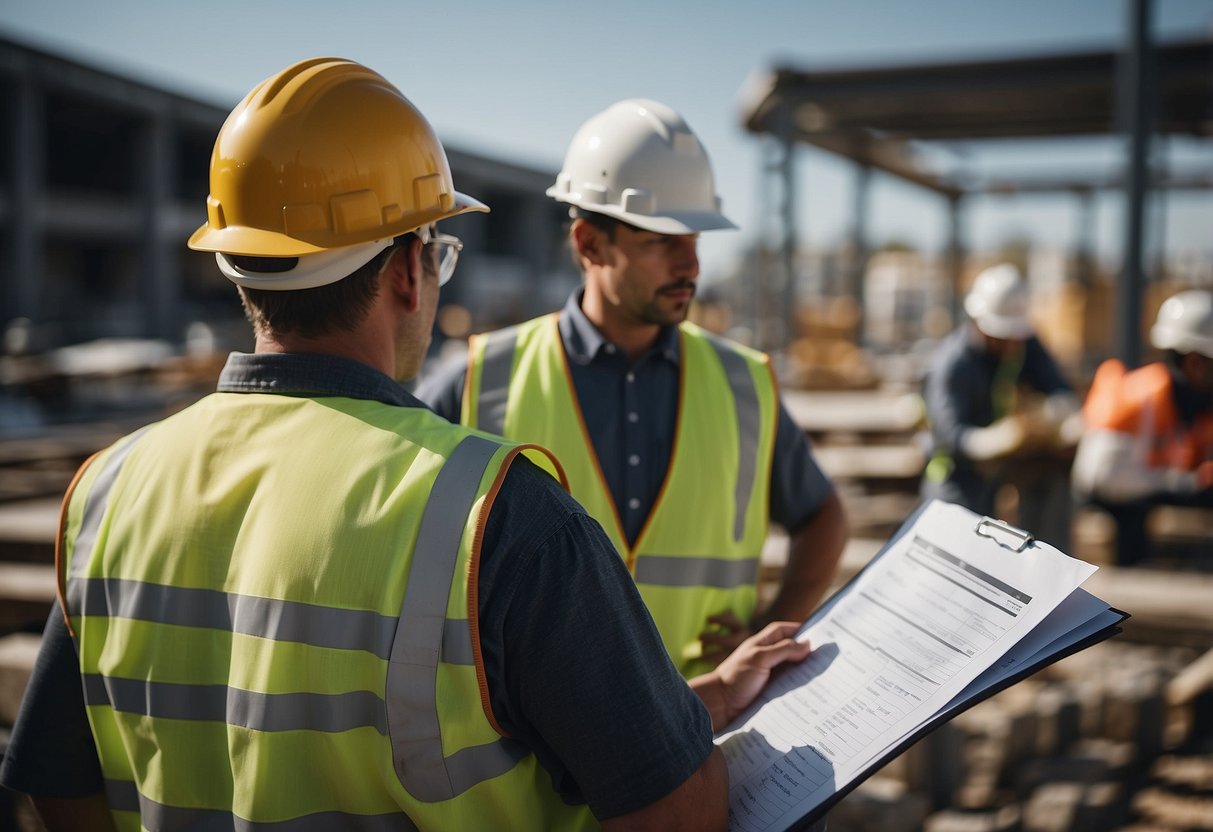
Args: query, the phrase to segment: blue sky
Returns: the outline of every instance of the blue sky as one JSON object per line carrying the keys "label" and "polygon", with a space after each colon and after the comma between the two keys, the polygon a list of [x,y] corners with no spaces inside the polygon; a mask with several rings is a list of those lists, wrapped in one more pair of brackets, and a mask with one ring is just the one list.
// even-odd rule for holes
{"label": "blue sky", "polygon": [[[578,124],[619,98],[656,98],[680,110],[710,151],[727,212],[744,230],[705,235],[702,252],[707,274],[767,227],[760,190],[761,144],[739,127],[738,93],[750,73],[784,63],[811,69],[1000,56],[1118,45],[1123,41],[1127,16],[1124,0],[701,0],[614,0],[610,2],[453,0],[425,4],[371,0],[318,3],[307,0],[210,0],[186,4],[169,0],[0,0],[0,32],[228,107],[253,85],[295,60],[323,54],[359,59],[393,80],[426,114],[447,143],[511,161],[556,169]],[[970,245],[981,249],[1024,234],[1045,245],[1072,243],[1078,221],[1073,203],[1063,196],[978,201],[966,224]],[[801,239],[826,246],[841,240],[848,230],[852,167],[817,151],[799,156]],[[946,220],[942,201],[911,186],[877,176],[872,200],[871,237],[875,244],[896,238],[936,250],[943,244]],[[991,154],[974,150],[974,163],[1030,172],[1092,162],[1114,171],[1119,163],[1115,144],[1005,147]],[[1213,251],[1213,193],[1169,199],[1168,249]],[[1213,33],[1213,0],[1155,0],[1155,32],[1160,39]],[[1100,254],[1113,263],[1119,253],[1120,199],[1100,198],[1097,225]],[[1180,143],[1175,152],[1213,171],[1213,141]]]}

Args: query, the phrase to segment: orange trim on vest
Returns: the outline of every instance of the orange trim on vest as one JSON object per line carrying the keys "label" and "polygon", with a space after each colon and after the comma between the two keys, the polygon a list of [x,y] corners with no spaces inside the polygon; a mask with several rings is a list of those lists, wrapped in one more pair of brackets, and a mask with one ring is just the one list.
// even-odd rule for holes
{"label": "orange trim on vest", "polygon": [[605,477],[596,450],[589,433],[580,401],[574,384],[566,350],[558,328],[559,312],[551,315],[552,326],[557,329],[557,341],[562,368],[580,431],[583,444],[587,451],[599,483],[612,510],[612,517],[617,535],[627,551],[624,559],[628,572],[633,572],[636,550],[628,543],[621,516]]}
{"label": "orange trim on vest", "polygon": [[764,353],[764,364],[770,376],[773,387],[775,405],[772,409],[771,421],[772,427],[770,450],[767,460],[767,471],[773,470],[773,466],[780,414],[781,393],[773,365],[769,359]]}
{"label": "orange trim on vest", "polygon": [[63,559],[63,542],[66,529],[67,517],[71,499],[80,480],[89,466],[103,451],[98,451],[86,459],[76,471],[65,492],[61,505],[60,515],[57,527],[54,552],[54,562],[56,573],[56,595],[68,631],[72,638],[76,637],[67,608],[66,597],[66,577]]}
{"label": "orange trim on vest", "polygon": [[464,379],[462,397],[460,401],[460,418],[463,422],[462,413],[468,412],[465,408],[469,407],[473,381],[473,376],[477,371],[475,356],[481,339],[481,335],[472,335],[469,339],[469,344],[467,352],[467,367]]}
{"label": "orange trim on vest", "polygon": [[640,548],[639,544],[644,540],[656,516],[668,489],[674,469],[683,432],[682,425],[686,388],[688,382],[686,368],[687,360],[686,337],[685,332],[680,325],[678,329],[680,355],[678,364],[679,376],[679,390],[676,408],[674,438],[661,486],[651,506],[648,514],[636,538],[636,546],[629,546],[628,565],[629,571],[633,571],[636,553]]}
{"label": "orange trim on vest", "polygon": [[492,728],[503,737],[509,736],[501,727],[492,710],[480,641],[479,626],[479,568],[483,537],[489,514],[514,458],[525,450],[536,450],[548,457],[555,465],[562,488],[568,493],[567,477],[559,462],[551,452],[541,446],[532,444],[522,444],[510,450],[498,471],[480,509],[468,564],[467,595],[469,631],[474,663],[483,711]]}

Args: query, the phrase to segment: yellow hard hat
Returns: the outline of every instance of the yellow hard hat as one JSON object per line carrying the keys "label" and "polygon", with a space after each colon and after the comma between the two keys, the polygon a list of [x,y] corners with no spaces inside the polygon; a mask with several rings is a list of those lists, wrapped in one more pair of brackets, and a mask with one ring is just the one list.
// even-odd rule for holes
{"label": "yellow hard hat", "polygon": [[348,254],[366,263],[395,237],[460,213],[489,210],[484,204],[455,190],[445,152],[427,120],[393,84],[359,63],[335,58],[316,58],[293,65],[255,87],[230,114],[217,137],[211,160],[207,220],[190,238],[189,248],[222,254],[310,259]]}

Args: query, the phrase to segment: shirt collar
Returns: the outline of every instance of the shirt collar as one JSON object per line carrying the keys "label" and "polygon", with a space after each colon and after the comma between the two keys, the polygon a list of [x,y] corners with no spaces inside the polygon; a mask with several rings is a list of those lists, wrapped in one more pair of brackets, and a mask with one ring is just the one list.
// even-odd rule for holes
{"label": "shirt collar", "polygon": [[247,393],[265,393],[374,400],[390,405],[410,407],[426,407],[400,384],[384,374],[360,362],[334,356],[309,353],[264,353],[250,354],[233,352],[229,355],[216,389],[220,392]]}
{"label": "shirt collar", "polygon": [[[617,351],[615,345],[608,341],[585,315],[581,308],[581,301],[584,289],[580,287],[570,295],[559,316],[558,325],[566,353],[571,361],[585,366],[603,353],[613,354]],[[677,365],[679,354],[678,326],[665,326],[660,329],[658,336],[652,347],[641,357],[640,361],[655,356],[660,356]]]}

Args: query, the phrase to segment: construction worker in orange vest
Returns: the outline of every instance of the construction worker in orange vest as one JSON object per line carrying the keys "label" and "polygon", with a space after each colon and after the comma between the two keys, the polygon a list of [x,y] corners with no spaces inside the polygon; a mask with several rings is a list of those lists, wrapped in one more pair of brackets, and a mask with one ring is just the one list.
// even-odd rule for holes
{"label": "construction worker in orange vest", "polygon": [[1213,507],[1213,292],[1192,289],[1172,296],[1163,303],[1149,337],[1154,348],[1164,351],[1164,360],[1130,371],[1117,359],[1106,360],[1096,373],[1082,412],[1087,426],[1078,449],[1072,473],[1075,495],[1108,511],[1117,523],[1116,561],[1123,565],[1140,561],[1149,552],[1145,522],[1150,509],[1161,504]]}

